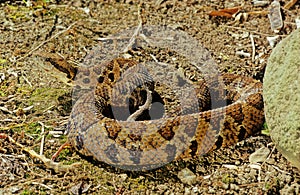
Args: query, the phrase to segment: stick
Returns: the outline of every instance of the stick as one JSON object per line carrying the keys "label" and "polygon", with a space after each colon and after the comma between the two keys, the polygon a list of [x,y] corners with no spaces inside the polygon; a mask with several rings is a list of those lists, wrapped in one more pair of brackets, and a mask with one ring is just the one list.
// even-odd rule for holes
{"label": "stick", "polygon": [[289,9],[294,5],[296,4],[298,0],[292,0],[288,2],[284,7],[284,9]]}
{"label": "stick", "polygon": [[152,98],[152,92],[147,88],[149,87],[145,87],[146,89],[147,94],[147,98],[145,103],[144,105],[139,107],[139,109],[132,114],[127,118],[127,121],[135,121],[137,117],[141,115],[143,111],[151,108]]}
{"label": "stick", "polygon": [[7,135],[6,134],[6,138],[12,143],[18,146],[24,151],[28,153],[34,158],[36,158],[42,161],[45,166],[50,169],[52,169],[56,172],[67,172],[71,170],[73,170],[77,167],[81,165],[81,163],[74,163],[70,165],[64,165],[60,163],[57,163],[47,158],[43,155],[40,155],[35,152],[35,151],[28,148],[24,146],[16,141],[11,137]]}
{"label": "stick", "polygon": [[71,30],[71,27],[75,25],[78,22],[75,22],[73,23],[66,29],[59,32],[58,33],[51,37],[47,40],[46,40],[41,43],[36,47],[31,50],[26,54],[22,57],[21,57],[15,61],[19,61],[27,57],[33,53],[35,51],[46,43],[62,34],[63,33],[69,30],[70,28]]}
{"label": "stick", "polygon": [[129,52],[128,51],[132,46],[134,43],[138,34],[139,34],[139,32],[142,27],[142,22],[140,21],[138,26],[132,36],[129,41],[129,43],[123,51],[123,53]]}
{"label": "stick", "polygon": [[250,38],[252,47],[252,62],[256,61],[255,60],[255,46],[254,39],[252,34],[250,34]]}
{"label": "stick", "polygon": [[45,127],[44,129],[44,124],[42,122],[38,122],[41,126],[42,130],[41,128],[41,134],[42,138],[41,139],[40,151],[39,155],[43,155],[43,150],[45,138],[44,131]]}
{"label": "stick", "polygon": [[135,31],[129,41],[129,43],[123,51],[123,53],[129,52],[128,51],[131,46],[132,48],[132,44],[133,45],[135,41],[137,36],[138,36],[140,30],[141,30],[143,23],[141,15],[141,12],[139,8],[138,13],[138,19],[139,23]]}

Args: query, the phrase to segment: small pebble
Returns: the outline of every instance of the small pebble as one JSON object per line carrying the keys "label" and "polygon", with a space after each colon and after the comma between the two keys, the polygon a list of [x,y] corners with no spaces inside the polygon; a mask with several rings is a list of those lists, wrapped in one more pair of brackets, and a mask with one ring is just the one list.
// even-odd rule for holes
{"label": "small pebble", "polygon": [[267,147],[263,147],[259,149],[250,155],[249,158],[250,163],[255,164],[253,163],[264,162],[266,160],[270,152],[270,151]]}
{"label": "small pebble", "polygon": [[122,182],[124,182],[127,178],[128,177],[127,174],[121,174],[119,175],[120,177]]}
{"label": "small pebble", "polygon": [[190,189],[186,187],[185,186],[184,195],[190,195],[191,193]]}
{"label": "small pebble", "polygon": [[222,186],[224,189],[228,190],[230,186],[229,184],[225,183],[223,183]]}
{"label": "small pebble", "polygon": [[222,166],[229,169],[237,169],[239,168],[235,165],[225,164],[223,165]]}
{"label": "small pebble", "polygon": [[182,181],[180,182],[191,185],[195,183],[196,183],[197,176],[189,169],[188,168],[184,168],[186,169],[182,169],[178,174],[178,178]]}
{"label": "small pebble", "polygon": [[238,191],[240,189],[238,185],[234,184],[230,184],[230,189],[233,190]]}

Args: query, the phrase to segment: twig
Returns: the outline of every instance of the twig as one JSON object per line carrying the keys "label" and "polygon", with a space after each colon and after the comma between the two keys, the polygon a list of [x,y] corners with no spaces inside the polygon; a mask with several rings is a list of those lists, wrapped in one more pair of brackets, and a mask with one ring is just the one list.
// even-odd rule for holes
{"label": "twig", "polygon": [[252,62],[256,61],[255,60],[255,46],[254,39],[252,34],[250,34],[250,38],[252,47]]}
{"label": "twig", "polygon": [[66,142],[59,147],[59,148],[51,158],[52,162],[53,161],[58,157],[62,150],[63,150],[68,146],[70,146],[70,143],[68,142]]}
{"label": "twig", "polygon": [[242,50],[240,51],[236,51],[236,55],[240,56],[249,57],[251,56],[251,54],[247,52],[245,52]]}
{"label": "twig", "polygon": [[292,175],[292,173],[290,173],[280,169],[280,168],[274,165],[271,165],[273,168],[280,172],[288,175]]}
{"label": "twig", "polygon": [[22,74],[22,78],[27,82],[30,87],[32,87],[32,85],[28,79]]}
{"label": "twig", "polygon": [[296,4],[298,0],[293,0],[289,1],[286,5],[285,3],[284,9],[290,9],[292,6]]}
{"label": "twig", "polygon": [[134,43],[138,34],[139,34],[139,32],[142,27],[142,22],[140,21],[138,26],[132,36],[129,41],[129,43],[123,51],[123,53],[129,52],[128,51],[132,46]]}
{"label": "twig", "polygon": [[[272,149],[272,150],[267,157],[261,164],[260,167],[263,167],[264,163],[265,165],[266,163],[270,158],[274,151],[276,147],[274,146]],[[260,183],[261,179],[261,169],[259,169],[258,176],[258,180]]]}
{"label": "twig", "polygon": [[21,57],[15,61],[19,61],[27,57],[33,53],[35,51],[46,43],[57,37],[70,29],[71,29],[72,25],[73,26],[78,22],[75,22],[73,23],[66,29],[59,32],[53,36],[39,44],[39,45],[31,50],[26,54],[22,57]]}
{"label": "twig", "polygon": [[114,41],[115,40],[121,40],[130,38],[132,37],[126,36],[118,36],[116,37],[104,37],[96,38],[93,40],[101,41],[105,41],[110,40]]}
{"label": "twig", "polygon": [[247,14],[252,15],[268,15],[269,11],[264,10],[262,11],[253,11],[247,12]]}
{"label": "twig", "polygon": [[[243,28],[234,26],[226,25],[222,25],[222,27],[233,29],[238,30],[245,32],[247,32],[259,35],[266,36],[266,37],[269,36],[275,36],[272,34],[267,34],[256,31]],[[280,37],[285,37],[288,35],[277,35]]]}
{"label": "twig", "polygon": [[[14,113],[13,112],[9,110],[5,107],[0,106],[0,110],[4,112],[6,112],[10,114]],[[0,120],[3,121],[5,120]]]}
{"label": "twig", "polygon": [[143,25],[143,23],[140,10],[139,8],[138,13],[138,19],[139,23],[137,27],[129,41],[129,43],[123,51],[123,53],[129,52],[128,51],[132,46],[134,43]]}
{"label": "twig", "polygon": [[48,189],[49,190],[53,189],[52,188],[44,184],[36,182],[32,182],[31,184],[36,184]]}
{"label": "twig", "polygon": [[168,64],[161,62],[158,61],[156,57],[152,54],[149,54],[152,59],[157,63],[161,65],[168,65]]}
{"label": "twig", "polygon": [[44,130],[45,128],[44,129],[44,124],[43,123],[39,121],[38,123],[41,125],[41,134],[42,138],[41,138],[40,153],[38,154],[43,155],[43,150],[45,138]]}
{"label": "twig", "polygon": [[144,105],[139,107],[139,109],[132,114],[127,118],[127,121],[135,121],[137,117],[141,115],[143,111],[148,110],[146,109],[150,109],[152,101],[152,92],[148,89],[149,88],[145,86],[146,91],[147,93],[147,97],[146,101]]}
{"label": "twig", "polygon": [[[23,158],[21,159],[25,158],[25,155],[24,154],[18,155],[4,154],[0,154],[0,157],[5,156],[3,157],[10,158]],[[1,139],[4,139],[2,136]],[[6,135],[5,140],[7,137]]]}
{"label": "twig", "polygon": [[70,165],[64,165],[60,163],[57,163],[47,158],[43,155],[40,155],[35,152],[35,151],[28,148],[24,146],[16,141],[11,137],[7,135],[6,138],[12,143],[18,146],[24,151],[30,154],[31,157],[36,158],[42,161],[45,166],[50,169],[52,169],[56,172],[67,172],[71,170],[73,170],[77,167],[81,165],[81,163],[74,163]]}
{"label": "twig", "polygon": [[263,165],[269,160],[271,156],[274,152],[276,148],[274,145],[270,153],[263,163],[261,164]]}

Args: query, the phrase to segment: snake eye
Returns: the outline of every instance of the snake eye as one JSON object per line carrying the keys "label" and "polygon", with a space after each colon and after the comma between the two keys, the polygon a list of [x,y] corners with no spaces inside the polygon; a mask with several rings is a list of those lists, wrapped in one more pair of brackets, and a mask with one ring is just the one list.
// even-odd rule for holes
{"label": "snake eye", "polygon": [[114,74],[113,73],[109,73],[108,77],[112,83],[113,81],[114,83]]}
{"label": "snake eye", "polygon": [[82,135],[78,135],[77,137],[76,135],[76,147],[79,151],[80,150],[84,147],[82,147],[83,145],[83,139]]}

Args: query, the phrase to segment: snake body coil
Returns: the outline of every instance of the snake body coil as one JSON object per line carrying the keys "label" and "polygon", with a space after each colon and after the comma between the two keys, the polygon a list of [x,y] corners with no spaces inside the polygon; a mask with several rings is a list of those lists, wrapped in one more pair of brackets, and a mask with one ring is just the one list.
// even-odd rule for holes
{"label": "snake body coil", "polygon": [[[94,88],[81,96],[74,106],[71,115],[68,126],[69,134],[68,140],[81,154],[91,156],[98,160],[124,169],[139,170],[159,167],[175,159],[185,159],[204,154],[213,149],[226,146],[232,145],[259,130],[264,121],[264,117],[262,93],[262,83],[251,78],[227,74],[221,76],[226,94],[225,98],[229,105],[211,109],[209,86],[201,82],[191,90],[184,90],[182,86],[178,87],[178,83],[174,84],[173,91],[183,91],[181,99],[173,95],[180,103],[184,102],[180,108],[174,108],[172,102],[167,94],[170,89],[154,79],[146,68],[133,61],[119,58],[99,67],[88,69],[81,74],[91,77],[92,74],[96,75],[96,81],[90,81],[91,85],[96,84]],[[152,107],[156,101],[171,109],[164,109],[161,117],[150,120],[152,116],[150,107],[141,113],[135,121],[127,121],[127,110],[131,110],[129,115],[135,112],[147,103],[147,94],[145,88],[151,91],[152,97]],[[83,75],[81,81],[87,84]],[[181,76],[176,75],[179,81]],[[123,112],[126,117],[122,117]]]}

